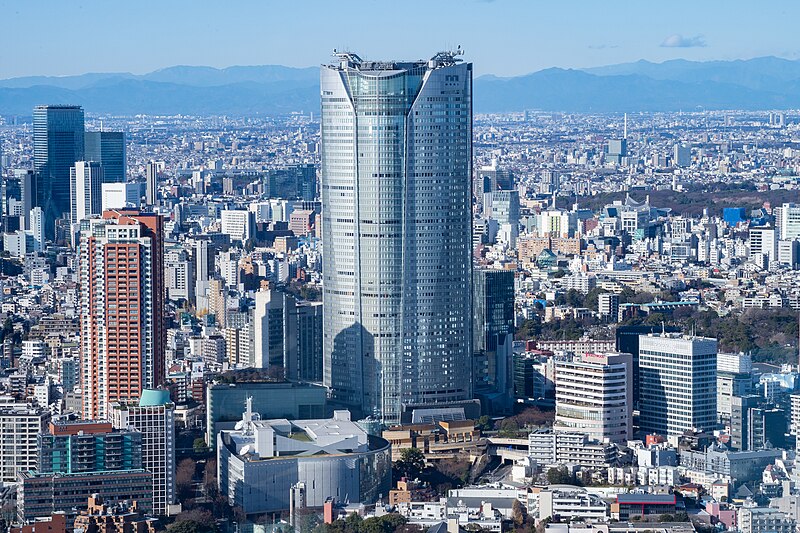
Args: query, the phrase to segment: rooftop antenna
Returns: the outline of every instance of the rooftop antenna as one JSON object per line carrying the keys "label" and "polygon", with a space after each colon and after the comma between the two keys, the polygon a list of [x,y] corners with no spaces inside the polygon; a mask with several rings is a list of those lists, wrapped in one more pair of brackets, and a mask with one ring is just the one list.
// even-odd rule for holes
{"label": "rooftop antenna", "polygon": [[626,139],[627,139],[627,113],[625,113],[624,116],[624,131],[623,138]]}

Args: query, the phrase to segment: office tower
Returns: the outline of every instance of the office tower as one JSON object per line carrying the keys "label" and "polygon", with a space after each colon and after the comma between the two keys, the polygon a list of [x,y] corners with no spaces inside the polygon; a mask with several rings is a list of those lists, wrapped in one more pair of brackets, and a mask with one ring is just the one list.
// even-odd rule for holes
{"label": "office tower", "polygon": [[797,450],[797,439],[800,434],[800,393],[795,393],[790,395],[790,426],[789,431],[790,435],[794,437],[790,442],[790,445],[793,445]]}
{"label": "office tower", "polygon": [[138,400],[144,388],[157,388],[163,381],[166,338],[164,319],[165,310],[162,217],[152,214],[120,210],[103,212],[102,217],[86,219],[81,224],[79,253],[80,269],[79,285],[81,334],[83,413],[85,419],[106,419],[110,402]]}
{"label": "office tower", "polygon": [[777,263],[796,269],[800,261],[800,240],[780,240],[777,244]]}
{"label": "office tower", "polygon": [[691,146],[684,145],[680,144],[675,144],[673,151],[673,165],[680,167],[687,167],[691,165]]}
{"label": "office tower", "polygon": [[104,180],[104,169],[99,162],[91,161],[77,161],[70,170],[71,206],[71,220],[74,225],[92,215],[97,215],[101,213],[102,203],[102,187]]}
{"label": "office tower", "polygon": [[639,353],[639,342],[642,335],[659,332],[674,333],[680,332],[680,328],[674,326],[650,325],[641,325],[637,326],[617,326],[615,333],[615,348],[617,352],[633,354],[633,395],[634,407],[638,406],[640,395]]}
{"label": "office tower", "polygon": [[513,354],[511,349],[514,329],[514,272],[509,270],[498,270],[476,269],[473,273],[473,315],[474,385],[476,393],[487,394],[495,393],[500,395],[498,409],[508,408],[513,397],[512,360]]}
{"label": "office tower", "polygon": [[267,184],[267,196],[273,198],[300,199],[310,201],[316,199],[317,195],[317,185],[316,166],[312,164],[304,164],[290,166],[286,168],[269,170],[266,180]]}
{"label": "office tower", "polygon": [[103,182],[101,189],[102,198],[101,207],[103,211],[111,209],[118,209],[139,208],[141,197],[140,187],[140,183],[113,183]]}
{"label": "office tower", "polygon": [[139,402],[116,402],[111,405],[110,418],[114,428],[122,430],[126,429],[138,431],[141,435],[141,467],[153,474],[153,512],[158,515],[167,515],[170,506],[176,502],[175,481],[175,432],[174,405],[170,400],[168,390],[144,390]]}
{"label": "office tower", "polygon": [[677,334],[650,334],[641,336],[639,341],[640,391],[640,428],[645,432],[666,435],[679,435],[688,430],[707,431],[714,428],[717,420],[716,395],[717,340],[711,338],[684,336]]}
{"label": "office tower", "polygon": [[33,248],[34,252],[44,252],[45,238],[44,215],[42,208],[37,206],[32,209],[29,214],[29,220],[30,234],[32,238]]}
{"label": "office tower", "polygon": [[[19,229],[29,229],[28,225],[27,214],[31,212],[36,200],[36,177],[33,171],[29,170],[15,170],[14,174],[18,181],[19,189],[21,225]],[[7,196],[6,201],[8,200]]]}
{"label": "office tower", "polygon": [[776,260],[777,254],[777,242],[775,229],[769,226],[749,227],[749,259],[757,264],[762,268],[766,268]]}
{"label": "office tower", "polygon": [[84,161],[84,112],[80,106],[58,105],[43,105],[34,107],[33,118],[34,140],[34,170],[36,174],[36,197],[34,205],[42,207],[45,215],[45,228],[47,238],[55,238],[55,220],[70,212],[70,170],[76,161]]}
{"label": "office tower", "polygon": [[632,391],[630,384],[632,377],[632,356],[628,354],[613,353],[607,354],[587,354],[571,361],[567,360],[556,361],[555,385],[556,393],[556,414],[553,429],[558,432],[577,433],[585,433],[590,439],[601,442],[624,443],[632,437]]}
{"label": "office tower", "polygon": [[292,311],[289,330],[293,348],[296,352],[296,356],[289,358],[295,361],[288,369],[286,378],[304,381],[321,382],[323,378],[323,344],[322,340],[323,304],[319,302],[297,302]]}
{"label": "office tower", "polygon": [[501,190],[491,193],[490,212],[490,218],[497,221],[499,228],[499,239],[513,248],[516,248],[516,240],[519,234],[519,221],[520,217],[519,194],[518,190]]}
{"label": "office tower", "polygon": [[145,197],[146,205],[151,206],[157,205],[158,197],[158,163],[151,161],[146,164],[145,169],[146,174]]}
{"label": "office tower", "polygon": [[627,140],[623,138],[624,139],[609,139],[607,142],[607,150],[606,159],[611,162],[618,164],[622,163],[623,158],[627,157]]}
{"label": "office tower", "polygon": [[598,313],[600,318],[608,320],[615,323],[618,319],[620,299],[619,300],[619,295],[612,293],[605,293],[598,295]]}
{"label": "office tower", "polygon": [[428,62],[362,61],[357,55],[339,54],[340,63],[321,68],[322,117],[321,128],[322,149],[321,162],[323,219],[324,333],[325,381],[335,400],[389,423],[399,422],[403,413],[411,414],[415,408],[453,405],[471,399],[471,257],[472,65],[458,62],[452,53],[439,53]]}
{"label": "office tower", "polygon": [[781,409],[768,408],[761,405],[762,398],[757,395],[747,395],[743,396],[735,396],[731,399],[732,413],[730,424],[730,448],[739,451],[753,451],[768,448],[782,448],[784,444],[787,421],[786,413]]}
{"label": "office tower", "polygon": [[287,306],[291,304],[285,293],[274,290],[262,290],[255,293],[254,326],[255,368],[262,368],[279,367],[286,371],[285,351],[287,339],[285,333]]}
{"label": "office tower", "polygon": [[251,237],[254,231],[255,221],[254,213],[246,210],[222,210],[220,214],[221,220],[221,232],[230,236],[231,240],[246,243]]}
{"label": "office tower", "polygon": [[733,397],[742,397],[752,393],[752,375],[748,372],[734,372],[722,370],[718,363],[717,370],[717,407],[718,421],[724,425],[730,425],[733,411]]}
{"label": "office tower", "polygon": [[101,131],[99,132],[85,132],[85,149],[84,154],[85,160],[98,162],[103,166],[105,183],[122,183],[126,181],[127,170],[125,132],[111,132]]}
{"label": "office tower", "polygon": [[780,208],[779,216],[776,217],[776,224],[780,229],[780,235],[781,239],[786,240],[800,239],[800,204],[796,203],[784,203]]}

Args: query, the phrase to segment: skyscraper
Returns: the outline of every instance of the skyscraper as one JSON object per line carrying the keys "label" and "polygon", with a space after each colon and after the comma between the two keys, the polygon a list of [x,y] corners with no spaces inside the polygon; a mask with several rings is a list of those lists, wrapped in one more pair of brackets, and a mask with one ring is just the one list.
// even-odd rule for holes
{"label": "skyscraper", "polygon": [[105,183],[125,182],[127,169],[125,136],[124,132],[113,132],[101,131],[99,132],[85,132],[85,151],[84,155],[86,160],[98,162],[103,166]]}
{"label": "skyscraper", "polygon": [[101,213],[102,203],[102,185],[104,181],[104,169],[99,162],[91,161],[77,161],[70,171],[71,205],[71,220],[74,225],[91,215],[97,215]]}
{"label": "skyscraper", "polygon": [[70,170],[76,161],[84,160],[85,143],[84,138],[84,112],[80,106],[62,105],[43,105],[34,107],[33,118],[34,140],[34,168],[37,179],[35,205],[42,207],[45,215],[45,229],[47,238],[53,238],[55,234],[55,219],[70,212]]}
{"label": "skyscraper", "polygon": [[444,52],[427,61],[364,61],[353,53],[338,54],[339,63],[321,68],[322,119],[321,128],[322,145],[321,160],[323,218],[324,334],[324,383],[331,388],[334,399],[386,422],[399,422],[404,412],[410,415],[414,408],[453,405],[471,398],[471,258],[472,64],[460,63],[453,53]]}
{"label": "skyscraper", "polygon": [[473,317],[474,385],[476,393],[480,392],[485,404],[489,403],[483,393],[495,393],[501,396],[491,403],[493,412],[507,410],[513,401],[513,381],[512,377],[513,357],[512,347],[514,327],[514,272],[509,270],[476,269],[473,273]]}
{"label": "skyscraper", "polygon": [[102,218],[90,218],[81,222],[79,257],[80,265],[80,302],[83,414],[86,419],[106,419],[110,402],[138,400],[144,388],[155,388],[163,382],[165,346],[164,304],[162,218],[158,215],[120,210],[103,212]]}
{"label": "skyscraper", "polygon": [[146,176],[145,197],[146,205],[151,206],[156,204],[158,199],[157,190],[158,192],[158,163],[152,161],[146,164]]}
{"label": "skyscraper", "polygon": [[667,435],[679,435],[688,430],[706,431],[714,428],[717,421],[717,339],[683,336],[676,334],[648,334],[639,337],[640,415],[640,426],[643,431]]}

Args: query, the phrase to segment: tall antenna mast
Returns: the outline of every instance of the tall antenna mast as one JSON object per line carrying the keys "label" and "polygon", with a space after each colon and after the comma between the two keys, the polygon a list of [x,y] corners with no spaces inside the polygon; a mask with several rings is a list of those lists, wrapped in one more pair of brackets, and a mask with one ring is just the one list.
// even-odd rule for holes
{"label": "tall antenna mast", "polygon": [[623,138],[626,139],[627,139],[627,113],[625,113],[624,116],[624,131]]}

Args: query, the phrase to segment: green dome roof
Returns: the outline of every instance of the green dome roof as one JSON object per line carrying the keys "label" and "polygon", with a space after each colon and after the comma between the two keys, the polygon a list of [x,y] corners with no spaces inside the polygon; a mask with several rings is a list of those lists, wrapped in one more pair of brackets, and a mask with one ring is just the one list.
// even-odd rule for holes
{"label": "green dome roof", "polygon": [[142,393],[139,402],[139,406],[159,406],[171,403],[168,390],[145,389]]}

